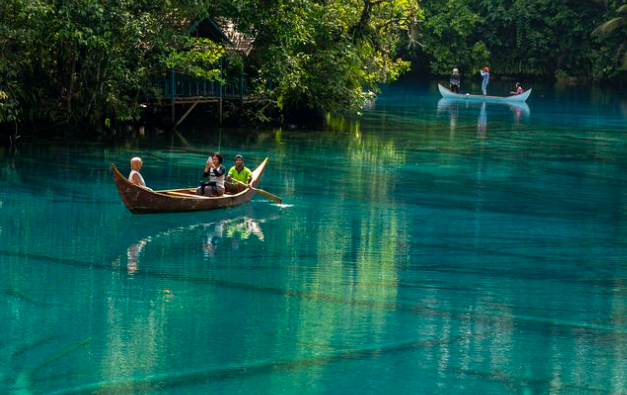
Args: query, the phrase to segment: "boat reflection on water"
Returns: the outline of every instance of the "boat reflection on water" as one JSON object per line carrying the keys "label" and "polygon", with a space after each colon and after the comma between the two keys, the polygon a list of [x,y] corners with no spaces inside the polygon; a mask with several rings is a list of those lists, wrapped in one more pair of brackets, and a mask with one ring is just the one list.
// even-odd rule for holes
{"label": "boat reflection on water", "polygon": [[[165,257],[175,250],[183,251],[191,257],[199,257],[198,252],[202,250],[202,259],[209,260],[215,256],[217,250],[224,249],[238,250],[241,243],[250,241],[251,237],[263,243],[265,238],[262,228],[262,224],[280,217],[281,208],[265,215],[253,215],[252,210],[248,210],[245,214],[229,218],[223,218],[210,221],[175,227],[141,238],[126,248],[126,253],[120,253],[113,263],[113,267],[124,267],[122,261],[124,254],[126,258],[126,270],[131,275],[141,270],[141,263],[145,259],[151,262],[151,266],[161,264],[148,256],[156,255],[156,259]],[[151,250],[150,255],[146,250]]]}
{"label": "boat reflection on water", "polygon": [[487,129],[487,111],[486,109],[487,105],[484,101],[481,105],[478,122],[478,134],[480,138],[485,138],[486,133]]}
{"label": "boat reflection on water", "polygon": [[141,240],[136,243],[132,244],[127,250],[126,254],[127,258],[127,270],[130,275],[138,271],[138,259],[145,246],[152,240],[151,236],[146,238]]}
{"label": "boat reflection on water", "polygon": [[513,124],[519,127],[521,119],[530,117],[530,107],[524,102],[518,103],[514,102],[510,103],[506,102],[485,102],[449,99],[439,99],[437,106],[437,110],[438,114],[444,113],[448,112],[450,123],[451,136],[453,136],[458,126],[460,113],[463,110],[467,114],[471,114],[478,110],[478,116],[477,127],[479,137],[484,138],[487,130],[488,113],[488,109],[500,112],[504,109],[509,109],[513,114]]}
{"label": "boat reflection on water", "polygon": [[203,250],[205,258],[209,258],[214,256],[217,247],[223,244],[225,239],[229,241],[233,250],[238,250],[240,241],[246,241],[252,234],[260,241],[264,242],[264,235],[260,225],[270,219],[264,219],[260,220],[243,216],[228,220],[225,220],[210,224],[204,224],[203,228],[207,231],[206,236],[203,241]]}

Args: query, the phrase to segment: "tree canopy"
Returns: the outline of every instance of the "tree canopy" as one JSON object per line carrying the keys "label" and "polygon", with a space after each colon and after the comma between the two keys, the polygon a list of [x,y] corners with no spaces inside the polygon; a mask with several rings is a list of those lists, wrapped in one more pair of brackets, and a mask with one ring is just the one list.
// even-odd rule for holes
{"label": "tree canopy", "polygon": [[615,82],[625,76],[616,61],[623,51],[616,42],[621,39],[621,33],[615,30],[614,35],[596,35],[592,32],[600,25],[621,27],[619,17],[603,24],[613,13],[619,2],[612,0],[576,1],[559,0],[425,0],[422,4],[425,11],[425,20],[418,28],[419,38],[424,45],[414,55],[428,59],[433,74],[448,74],[454,66],[465,70],[472,70],[487,64],[495,74],[515,76],[561,77],[568,76],[595,82]]}
{"label": "tree canopy", "polygon": [[[454,66],[469,71],[488,64],[496,75],[569,76],[601,82],[615,82],[624,79],[623,57],[625,53],[625,8],[619,0],[574,1],[570,0],[426,0],[419,4],[417,0],[18,0],[3,0],[0,4],[0,124],[14,121],[47,125],[63,122],[78,127],[100,129],[111,127],[112,123],[136,120],[141,112],[140,102],[154,89],[154,81],[173,67],[180,73],[215,81],[221,80],[220,59],[227,56],[229,66],[246,71],[251,90],[267,97],[278,111],[310,110],[321,112],[355,111],[380,84],[393,81],[409,69],[412,60],[427,59],[432,74],[447,75]],[[189,25],[204,18],[228,19],[238,31],[254,38],[254,51],[246,57],[226,53],[221,43],[190,34]]]}
{"label": "tree canopy", "polygon": [[5,0],[0,5],[0,123],[15,120],[28,121],[66,122],[79,126],[109,127],[111,122],[137,119],[141,97],[151,90],[151,81],[169,68],[198,77],[219,80],[218,61],[225,51],[219,43],[193,37],[185,28],[185,22],[208,18],[230,18],[238,29],[255,37],[256,53],[247,60],[258,88],[271,96],[280,109],[304,108],[322,111],[339,111],[358,108],[366,89],[375,89],[378,83],[392,81],[410,66],[395,55],[401,33],[417,23],[420,16],[417,0],[241,0],[235,1],[149,0]]}

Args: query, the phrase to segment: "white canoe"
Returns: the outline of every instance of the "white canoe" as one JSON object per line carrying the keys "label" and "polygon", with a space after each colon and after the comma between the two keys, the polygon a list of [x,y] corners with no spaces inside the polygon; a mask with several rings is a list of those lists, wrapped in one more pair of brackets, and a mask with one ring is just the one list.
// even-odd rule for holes
{"label": "white canoe", "polygon": [[521,94],[504,97],[492,96],[475,95],[467,94],[458,94],[451,91],[438,83],[439,90],[443,98],[448,99],[463,100],[482,101],[505,102],[525,102],[530,95],[532,91],[532,89],[527,90]]}

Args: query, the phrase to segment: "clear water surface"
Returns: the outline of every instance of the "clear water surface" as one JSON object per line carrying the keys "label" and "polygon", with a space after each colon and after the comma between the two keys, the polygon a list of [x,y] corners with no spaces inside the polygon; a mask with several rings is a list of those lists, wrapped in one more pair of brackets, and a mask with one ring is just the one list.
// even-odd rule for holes
{"label": "clear water surface", "polygon": [[[18,152],[0,150],[0,394],[359,394],[370,393],[425,394],[627,394],[627,99],[610,92],[536,86],[528,105],[475,104],[441,101],[435,84],[406,81],[390,86],[358,119],[331,117],[318,130],[282,129],[248,132],[199,130],[132,139],[116,144],[82,141],[64,145],[40,139],[20,146]],[[181,214],[134,216],[122,205],[107,167],[113,161],[127,173],[129,157],[139,155],[145,159],[144,177],[153,189],[197,185],[206,154],[218,148],[229,158],[242,152],[251,168],[266,156],[272,158],[261,187],[286,199],[282,208],[258,196],[250,203],[232,210]],[[495,95],[509,87],[491,84]]]}

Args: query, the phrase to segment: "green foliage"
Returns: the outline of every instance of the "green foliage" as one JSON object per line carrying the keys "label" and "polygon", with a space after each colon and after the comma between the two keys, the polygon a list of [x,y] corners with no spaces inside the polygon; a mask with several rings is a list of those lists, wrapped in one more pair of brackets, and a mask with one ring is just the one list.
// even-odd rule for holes
{"label": "green foliage", "polygon": [[180,44],[175,48],[171,48],[169,53],[164,57],[164,62],[168,68],[176,68],[177,72],[211,80],[218,80],[220,77],[220,71],[218,67],[218,63],[224,52],[223,48],[218,44],[208,39],[188,37],[180,37]]}
{"label": "green foliage", "polygon": [[496,75],[522,75],[551,76],[556,75],[589,79],[591,75],[595,81],[607,81],[619,78],[614,62],[607,57],[607,47],[612,48],[616,42],[599,40],[591,34],[601,21],[606,20],[608,15],[615,17],[599,27],[596,33],[611,31],[623,26],[627,21],[619,19],[627,15],[627,5],[620,8],[614,13],[609,10],[618,7],[615,0],[591,1],[515,0],[424,0],[423,5],[426,16],[425,22],[419,26],[418,31],[422,45],[418,55],[428,56],[434,74],[449,74],[452,67],[459,67],[463,70],[474,69],[480,64],[488,64]]}
{"label": "green foliage", "polygon": [[[307,110],[330,112],[356,111],[377,90],[379,84],[393,81],[409,69],[409,62],[398,54],[408,53],[428,59],[433,74],[448,75],[454,66],[467,74],[487,64],[496,75],[555,76],[562,80],[589,78],[601,82],[623,81],[625,76],[627,8],[620,0],[571,1],[559,0],[424,0],[420,8],[417,0],[130,0],[1,0],[0,8],[0,122],[63,122],[100,129],[138,118],[141,99],[152,90],[152,80],[164,75],[168,68],[175,68],[178,73],[215,80],[247,74],[247,92],[264,99],[257,107],[243,114],[266,120],[279,109],[284,112]],[[189,35],[189,24],[208,17],[230,20],[237,30],[255,38],[253,52],[249,57],[227,51],[218,43]]]}
{"label": "green foliage", "polygon": [[[340,111],[358,108],[363,102],[366,90],[376,90],[378,83],[392,81],[408,69],[409,63],[396,55],[400,34],[414,26],[421,15],[416,0],[218,0],[210,2],[193,0],[3,0],[0,4],[0,79],[0,122],[18,119],[35,122],[62,122],[99,128],[138,117],[140,100],[151,88],[151,80],[173,67],[180,73],[216,80],[220,79],[219,59],[224,55],[225,72],[239,74],[245,69],[252,72],[248,79],[258,83],[250,90],[264,95],[285,111],[307,108],[322,111]],[[232,53],[226,54],[221,46],[209,40],[189,36],[184,24],[210,16],[232,20],[238,29],[255,37],[256,53],[249,60]]]}
{"label": "green foliage", "polygon": [[[20,117],[20,111],[19,102],[7,92],[0,89],[0,123],[17,121]],[[5,89],[10,91],[14,91],[15,89],[9,85]]]}
{"label": "green foliage", "polygon": [[139,113],[139,101],[154,76],[164,73],[168,65],[175,65],[185,72],[206,77],[214,77],[218,75],[216,62],[223,50],[214,43],[188,37],[180,26],[182,21],[194,18],[204,12],[203,6],[182,0],[3,0],[0,4],[0,45],[4,50],[0,52],[0,89],[6,92],[8,99],[2,99],[0,107],[0,122],[19,118],[24,121],[39,122],[43,121],[64,122],[101,128],[106,118],[123,121],[135,119]]}
{"label": "green foliage", "polygon": [[[627,4],[618,7],[615,12],[610,12],[612,18],[601,24],[594,30],[592,34],[600,37],[607,46],[608,49],[614,50],[615,54],[613,57],[614,62],[610,62],[601,70],[597,67],[592,68],[596,79],[618,77],[619,73],[616,66],[618,63],[623,72],[627,67],[627,56],[625,36],[627,23]],[[616,36],[620,37],[620,44],[616,41]],[[615,63],[614,67],[610,66],[611,63]]]}
{"label": "green foliage", "polygon": [[616,16],[598,26],[593,32],[593,34],[601,35],[605,35],[610,34],[626,26],[627,26],[627,5],[622,5],[616,9]]}
{"label": "green foliage", "polygon": [[251,66],[256,70],[260,83],[268,96],[275,98],[277,106],[285,111],[309,109],[325,112],[339,112],[358,109],[364,102],[364,91],[370,90],[375,91],[378,83],[392,81],[409,68],[409,63],[397,57],[397,47],[402,33],[414,25],[420,17],[420,11],[416,0],[328,0],[324,1],[306,0],[252,1],[241,0],[236,6],[216,8],[215,12],[228,14],[237,22],[239,30],[252,32],[256,35],[255,50]]}
{"label": "green foliage", "polygon": [[244,71],[244,59],[243,55],[236,53],[227,53],[224,57],[224,62],[227,74],[237,76],[241,75]]}
{"label": "green foliage", "polygon": [[468,0],[432,0],[424,3],[425,15],[425,22],[419,26],[417,39],[422,45],[423,50],[430,55],[431,72],[438,75],[448,75],[454,67],[458,67],[462,72],[476,69],[487,62],[490,52],[482,41],[476,41],[472,34],[483,19],[469,7]]}

